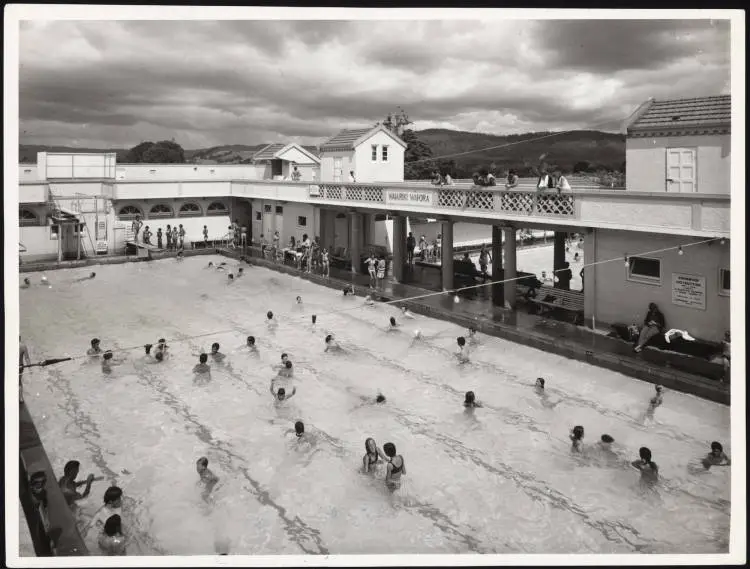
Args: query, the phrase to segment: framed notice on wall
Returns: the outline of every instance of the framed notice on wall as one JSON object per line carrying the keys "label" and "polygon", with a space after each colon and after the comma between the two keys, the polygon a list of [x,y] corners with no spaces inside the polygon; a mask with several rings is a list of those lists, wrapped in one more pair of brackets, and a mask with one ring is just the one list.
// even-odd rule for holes
{"label": "framed notice on wall", "polygon": [[692,275],[679,273],[672,273],[672,304],[695,309],[706,310],[706,278],[703,276]]}

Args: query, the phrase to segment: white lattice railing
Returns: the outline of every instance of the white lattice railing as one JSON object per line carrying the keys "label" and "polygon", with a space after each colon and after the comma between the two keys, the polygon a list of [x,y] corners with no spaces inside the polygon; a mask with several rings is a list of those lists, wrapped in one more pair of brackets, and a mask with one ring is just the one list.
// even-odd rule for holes
{"label": "white lattice railing", "polygon": [[[436,193],[436,209],[480,211],[493,211],[501,213],[531,215],[546,217],[572,217],[576,216],[575,195],[570,193],[540,192],[533,190],[511,190],[482,188],[478,187],[468,188],[440,187],[416,191],[427,191]],[[329,200],[386,204],[386,187],[381,185],[325,183],[319,185],[319,198]]]}

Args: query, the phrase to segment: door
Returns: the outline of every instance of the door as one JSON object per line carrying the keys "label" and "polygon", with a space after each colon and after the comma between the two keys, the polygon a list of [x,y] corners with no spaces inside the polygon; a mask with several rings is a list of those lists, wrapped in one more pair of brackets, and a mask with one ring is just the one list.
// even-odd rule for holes
{"label": "door", "polygon": [[263,218],[262,233],[268,242],[269,245],[271,245],[273,237],[274,229],[274,221],[273,206],[270,204],[263,204]]}
{"label": "door", "polygon": [[334,159],[333,182],[342,182],[343,167],[343,163],[342,157],[335,157]]}
{"label": "door", "polygon": [[282,160],[278,159],[274,159],[271,161],[272,171],[272,179],[276,179],[276,176],[282,176],[283,170]]}
{"label": "door", "polygon": [[276,215],[275,220],[275,227],[274,231],[278,231],[280,238],[280,243],[282,247],[286,246],[287,241],[285,241],[284,234],[283,208],[283,206],[275,206],[275,211]]}
{"label": "door", "polygon": [[668,148],[667,154],[666,188],[668,192],[693,193],[697,191],[696,184],[696,153],[694,148]]}

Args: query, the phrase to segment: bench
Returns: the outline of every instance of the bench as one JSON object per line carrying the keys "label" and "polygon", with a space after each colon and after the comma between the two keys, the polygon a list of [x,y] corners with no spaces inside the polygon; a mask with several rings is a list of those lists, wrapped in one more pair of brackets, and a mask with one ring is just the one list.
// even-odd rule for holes
{"label": "bench", "polygon": [[584,294],[580,291],[565,290],[543,286],[538,289],[536,296],[527,298],[528,301],[537,307],[537,314],[542,315],[551,313],[560,310],[574,313],[574,324],[583,320],[584,302]]}

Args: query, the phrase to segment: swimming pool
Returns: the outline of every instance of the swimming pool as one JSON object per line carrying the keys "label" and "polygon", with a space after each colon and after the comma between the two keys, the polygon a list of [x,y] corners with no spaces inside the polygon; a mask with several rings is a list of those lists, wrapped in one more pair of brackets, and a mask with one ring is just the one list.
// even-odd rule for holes
{"label": "swimming pool", "polygon": [[[128,359],[107,377],[97,363],[83,359],[26,372],[26,400],[58,477],[67,459],[80,460],[82,478],[91,471],[122,487],[126,496],[125,524],[135,539],[127,554],[208,554],[225,551],[240,554],[516,553],[727,553],[730,513],[730,469],[693,470],[696,459],[705,455],[712,440],[720,441],[731,456],[729,407],[670,391],[651,422],[642,419],[654,386],[622,375],[495,338],[481,336],[468,364],[459,365],[453,355],[460,327],[430,318],[402,319],[392,306],[363,307],[362,300],[263,268],[245,267],[246,275],[229,286],[225,275],[205,265],[222,257],[204,257],[96,267],[96,280],[73,282],[92,268],[60,270],[47,274],[52,288],[41,286],[35,273],[31,289],[21,290],[21,333],[34,359],[84,354],[92,337],[101,338],[103,348],[121,348],[205,334],[202,338],[171,342],[171,357],[162,364],[145,364],[142,349],[128,352]],[[593,449],[602,432],[610,434],[633,461],[640,446],[650,446],[663,478],[655,491],[642,490],[636,470],[602,459]],[[372,476],[360,473],[365,439],[372,435],[379,445],[394,442],[409,471],[399,492],[387,492],[381,471]],[[296,397],[277,407],[268,389],[283,350],[295,364]],[[195,383],[192,372],[198,353],[217,341],[228,355],[225,365],[213,364],[211,382]],[[208,504],[201,499],[194,462],[203,455],[221,480]],[[99,508],[108,482],[101,481],[80,505],[83,523]],[[578,423],[586,428],[587,456],[572,456],[567,433]],[[301,444],[287,432],[298,419],[317,437],[313,445]],[[462,408],[463,393],[473,389],[485,406],[468,415]],[[347,353],[324,353],[324,335],[334,332]],[[531,386],[538,375],[546,378],[550,404],[544,405]],[[256,336],[260,354],[252,357],[241,347],[249,334]],[[279,329],[269,333],[264,322],[267,309],[278,315]],[[388,397],[385,405],[363,404],[380,390]],[[384,331],[392,314],[404,325],[400,332]],[[411,344],[417,327],[427,339]],[[93,536],[87,537],[92,553],[98,552]],[[319,314],[315,330],[309,321],[312,313]],[[346,306],[357,309],[325,315]]]}

